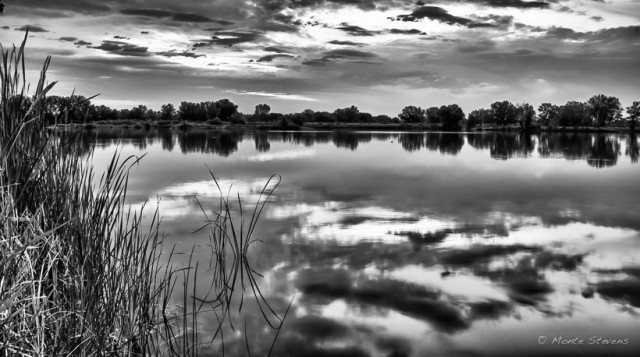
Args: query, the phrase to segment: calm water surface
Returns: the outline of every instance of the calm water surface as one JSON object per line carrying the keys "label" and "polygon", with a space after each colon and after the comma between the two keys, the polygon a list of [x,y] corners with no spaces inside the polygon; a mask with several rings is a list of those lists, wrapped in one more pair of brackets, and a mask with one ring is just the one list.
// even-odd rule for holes
{"label": "calm water surface", "polygon": [[[240,194],[246,204],[255,203],[263,186],[273,173],[283,177],[264,213],[254,237],[263,241],[252,246],[251,262],[265,276],[260,282],[263,293],[280,313],[294,299],[273,355],[285,356],[398,356],[632,355],[640,349],[640,174],[638,139],[627,135],[581,134],[484,134],[353,132],[157,131],[104,129],[85,144],[97,146],[93,162],[100,171],[118,147],[124,155],[147,155],[131,174],[128,200],[135,208],[148,200],[152,206],[160,196],[161,228],[179,252],[190,252],[195,243],[197,258],[207,259],[207,232],[192,233],[204,224],[195,196],[209,209],[215,208],[219,196],[206,166],[211,169],[224,188]],[[254,355],[262,355],[269,349],[273,335],[256,308],[246,304],[247,338]],[[226,334],[226,354],[246,355],[244,330]],[[200,334],[210,337],[216,324],[214,319],[199,321]],[[203,352],[218,353],[216,345]]]}

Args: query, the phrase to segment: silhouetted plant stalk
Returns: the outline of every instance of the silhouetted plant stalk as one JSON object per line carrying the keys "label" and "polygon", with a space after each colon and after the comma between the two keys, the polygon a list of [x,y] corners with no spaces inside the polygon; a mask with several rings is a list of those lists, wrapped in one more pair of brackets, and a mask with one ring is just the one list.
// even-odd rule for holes
{"label": "silhouetted plant stalk", "polygon": [[[197,297],[199,266],[190,259],[187,267],[175,268],[172,263],[173,249],[162,261],[163,246],[159,231],[159,218],[157,209],[143,225],[142,211],[133,211],[125,205],[129,169],[141,160],[136,157],[121,158],[117,153],[96,184],[91,164],[91,154],[87,155],[76,135],[64,139],[46,128],[44,99],[55,83],[45,84],[50,57],[45,60],[35,92],[30,96],[25,77],[24,49],[28,32],[21,46],[2,51],[0,70],[1,91],[0,154],[0,356],[65,355],[88,356],[197,355],[202,342],[198,339],[198,316],[207,306],[217,315],[218,329],[212,340],[222,336],[222,325],[231,315],[234,294],[244,294],[249,287],[266,319],[276,317],[277,323],[268,322],[274,328],[280,328],[282,321],[270,306],[258,287],[256,276],[247,259],[252,233],[271,191],[263,190],[264,199],[258,203],[246,229],[242,208],[239,225],[233,221],[228,199],[221,199],[222,207],[210,224],[212,244],[211,267],[213,279],[205,297]],[[183,299],[177,307],[172,301],[177,280],[181,274],[183,279]]]}

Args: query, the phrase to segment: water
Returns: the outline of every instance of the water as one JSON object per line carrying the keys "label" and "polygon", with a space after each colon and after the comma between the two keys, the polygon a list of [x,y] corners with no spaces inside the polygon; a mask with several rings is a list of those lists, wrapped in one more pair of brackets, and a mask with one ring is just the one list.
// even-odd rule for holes
{"label": "water", "polygon": [[[281,313],[296,294],[273,355],[355,356],[596,355],[632,355],[640,349],[640,173],[638,139],[629,135],[561,133],[533,135],[490,133],[485,134],[349,132],[190,131],[115,129],[98,131],[97,137],[84,144],[97,146],[94,162],[99,171],[118,147],[124,156],[147,154],[130,175],[129,202],[137,208],[146,200],[152,208],[159,197],[167,243],[176,244],[178,252],[190,252],[195,243],[197,259],[207,259],[207,232],[192,233],[203,225],[203,215],[194,196],[209,210],[215,208],[218,197],[208,169],[214,173],[223,188],[239,194],[248,205],[255,203],[262,188],[272,173],[283,177],[259,223],[250,257],[253,266],[265,276],[260,281],[262,292]],[[246,339],[255,356],[269,349],[274,334],[255,308],[247,307],[244,314],[248,322]],[[244,328],[226,334],[226,354],[246,355]],[[199,322],[202,335],[211,335],[215,320]]]}

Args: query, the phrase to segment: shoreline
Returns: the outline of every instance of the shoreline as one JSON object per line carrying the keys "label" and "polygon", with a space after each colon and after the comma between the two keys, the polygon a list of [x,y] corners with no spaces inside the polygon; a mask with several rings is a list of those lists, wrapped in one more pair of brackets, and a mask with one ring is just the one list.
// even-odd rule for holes
{"label": "shoreline", "polygon": [[[85,123],[84,124],[74,123],[50,125],[47,129],[78,129],[93,130],[101,128],[146,129],[171,129],[178,130],[201,129],[218,129],[222,130],[231,129],[283,130],[292,131],[310,131],[325,130],[334,131],[339,130],[362,131],[399,131],[468,133],[489,132],[526,132],[525,130],[514,125],[506,127],[477,127],[470,130],[444,130],[438,125],[429,124],[365,123],[306,123],[302,126],[294,125],[283,125],[271,122],[261,122],[242,124],[225,123],[216,125],[200,122],[160,121],[153,122],[144,120],[128,120],[121,120]],[[562,132],[569,133],[573,132],[590,133],[631,133],[630,127],[533,127],[527,132],[531,133],[554,132]],[[634,130],[634,134],[640,132],[640,126]]]}

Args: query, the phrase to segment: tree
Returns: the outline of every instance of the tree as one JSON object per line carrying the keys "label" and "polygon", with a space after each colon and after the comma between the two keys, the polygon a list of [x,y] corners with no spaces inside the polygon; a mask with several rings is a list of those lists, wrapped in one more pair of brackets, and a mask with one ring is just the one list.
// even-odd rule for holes
{"label": "tree", "polygon": [[225,120],[229,119],[233,114],[237,113],[237,110],[238,106],[236,105],[228,99],[223,99],[216,102],[215,103],[220,111],[219,115],[220,119]]}
{"label": "tree", "polygon": [[208,102],[204,102],[200,103],[204,112],[204,116],[205,120],[207,120],[219,118],[221,111],[221,109],[216,102],[206,101]]}
{"label": "tree", "polygon": [[373,117],[373,121],[376,123],[392,123],[392,118],[387,115],[376,115],[378,116]]}
{"label": "tree", "polygon": [[138,107],[135,107],[130,110],[129,115],[129,119],[145,119],[145,116],[147,112],[147,107],[143,105],[139,105]]}
{"label": "tree", "polygon": [[160,119],[165,120],[173,120],[177,111],[175,109],[173,105],[174,104],[168,103],[161,106],[160,115]]}
{"label": "tree", "polygon": [[555,125],[557,124],[558,116],[560,108],[556,105],[549,103],[542,103],[538,109],[538,117],[540,124],[544,126]]}
{"label": "tree", "polygon": [[574,101],[571,101],[560,107],[558,115],[558,124],[561,126],[587,126],[591,124],[590,111],[590,106],[586,103]]}
{"label": "tree", "polygon": [[534,109],[530,104],[526,103],[522,103],[517,106],[517,118],[520,123],[523,130],[528,131],[530,128],[536,113]]}
{"label": "tree", "polygon": [[419,107],[413,106],[408,106],[403,108],[401,113],[397,116],[402,120],[407,123],[420,123],[424,122],[425,118],[425,110]]}
{"label": "tree", "polygon": [[156,111],[152,109],[147,109],[147,111],[145,114],[145,118],[152,121],[157,121],[159,117],[159,112]]}
{"label": "tree", "polygon": [[465,115],[461,108],[456,104],[450,104],[452,105],[444,106],[440,107],[438,115],[442,122],[442,128],[445,130],[453,130],[455,131],[460,130],[460,122],[465,119]]}
{"label": "tree", "polygon": [[97,121],[117,119],[118,111],[114,109],[112,109],[104,105],[96,106],[92,106],[92,121]]}
{"label": "tree", "polygon": [[471,112],[468,116],[467,126],[467,130],[470,130],[479,125],[483,125],[484,124],[493,122],[493,112],[489,109],[479,109]]}
{"label": "tree", "polygon": [[596,126],[601,127],[608,125],[611,121],[620,115],[622,108],[619,99],[615,97],[611,97],[601,94],[591,97],[588,101],[590,113],[595,120]]}
{"label": "tree", "polygon": [[431,107],[427,109],[426,108],[425,115],[426,113],[427,122],[430,124],[437,124],[442,122],[439,116],[439,112],[440,108],[436,107]]}
{"label": "tree", "polygon": [[632,105],[626,108],[627,114],[628,114],[629,126],[631,130],[631,131],[635,131],[636,125],[637,125],[637,121],[640,120],[640,101],[634,101]]}
{"label": "tree", "polygon": [[353,106],[350,107],[341,109],[336,109],[334,112],[335,117],[338,122],[357,122],[360,113],[357,107]]}
{"label": "tree", "polygon": [[516,122],[517,114],[517,108],[513,104],[508,101],[504,101],[500,102],[494,102],[491,106],[495,120],[497,125],[501,126],[505,126]]}
{"label": "tree", "polygon": [[254,115],[260,117],[269,114],[269,113],[271,109],[269,105],[265,104],[259,104],[255,106],[255,111]]}

